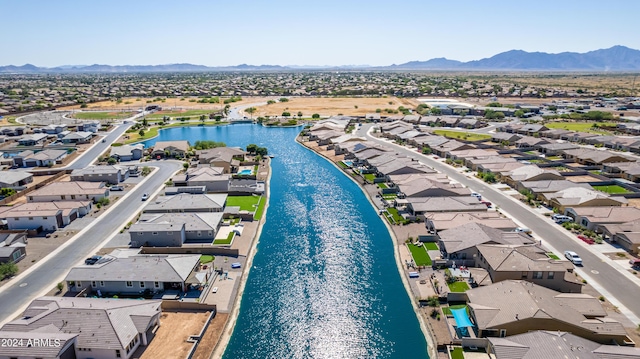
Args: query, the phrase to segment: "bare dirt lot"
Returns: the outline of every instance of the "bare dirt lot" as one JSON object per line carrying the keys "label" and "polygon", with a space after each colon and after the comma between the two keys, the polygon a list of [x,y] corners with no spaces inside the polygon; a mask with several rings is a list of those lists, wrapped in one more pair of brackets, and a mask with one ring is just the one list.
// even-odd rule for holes
{"label": "bare dirt lot", "polygon": [[[224,106],[223,101],[225,98],[221,96],[219,104],[203,103],[198,103],[199,98],[195,97],[182,97],[178,98],[163,98],[165,101],[153,101],[156,99],[144,98],[124,98],[120,104],[115,101],[102,101],[89,104],[86,109],[91,110],[101,109],[108,110],[136,110],[151,105],[158,105],[164,109],[180,108],[197,109],[206,109],[219,110]],[[266,103],[269,99],[274,100],[278,98],[272,97],[243,97],[241,101],[230,104],[233,107],[240,105],[259,103]],[[59,110],[81,109],[79,105],[64,107]]]}
{"label": "bare dirt lot", "polygon": [[376,112],[376,109],[392,109],[396,110],[401,106],[408,108],[414,108],[421,103],[415,99],[391,97],[385,98],[331,98],[309,97],[289,97],[289,102],[278,102],[274,104],[261,106],[257,107],[257,113],[253,116],[280,116],[284,112],[290,112],[292,116],[296,116],[298,111],[302,112],[303,117],[310,117],[314,112],[322,116],[340,115],[338,114],[356,116]]}
{"label": "bare dirt lot", "polygon": [[161,324],[150,344],[138,358],[145,359],[168,358],[184,358],[192,347],[193,343],[186,342],[190,335],[195,335],[199,334],[209,316],[209,312],[173,311],[164,311],[161,316],[160,320]]}
{"label": "bare dirt lot", "polygon": [[[272,116],[279,116],[286,111],[290,112],[295,116],[298,111],[302,111],[304,117],[309,117],[315,113],[325,116],[342,114],[347,115],[361,115],[374,112],[378,109],[392,109],[396,110],[401,106],[408,108],[414,108],[421,103],[415,99],[390,97],[385,98],[347,97],[341,98],[309,97],[287,97],[289,102],[279,102],[269,105],[257,106],[257,112],[253,115],[254,117],[267,115]],[[175,108],[186,109],[201,109],[220,110],[225,104],[198,103],[196,97],[185,97],[183,98],[168,98],[163,101],[154,101],[154,99],[140,98],[128,98],[119,103],[115,101],[104,101],[88,104],[87,109],[92,110],[100,109],[109,110],[133,110],[150,105],[158,105],[165,109],[170,110]],[[252,104],[265,103],[269,100],[278,101],[279,97],[244,97],[240,101],[229,104],[233,107]],[[60,108],[64,110],[80,109],[79,105]],[[225,99],[220,97],[221,102]]]}
{"label": "bare dirt lot", "polygon": [[228,314],[222,313],[217,313],[215,317],[212,320],[210,324],[202,338],[200,343],[194,354],[193,359],[208,359],[211,355],[215,346],[219,340],[225,325],[228,319]]}

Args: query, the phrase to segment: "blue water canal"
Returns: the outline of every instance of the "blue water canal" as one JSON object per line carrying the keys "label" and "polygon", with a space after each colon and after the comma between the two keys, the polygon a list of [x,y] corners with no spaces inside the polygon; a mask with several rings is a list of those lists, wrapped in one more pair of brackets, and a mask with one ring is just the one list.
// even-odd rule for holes
{"label": "blue water canal", "polygon": [[355,184],[324,159],[296,143],[295,138],[301,128],[267,128],[247,123],[228,126],[208,127],[184,127],[160,131],[160,136],[146,143],[151,146],[156,140],[208,140],[223,141],[229,146],[245,146],[252,142],[265,147],[274,155],[270,202],[267,217],[242,300],[240,314],[223,358],[427,358],[427,345],[396,267],[391,239],[381,219]]}

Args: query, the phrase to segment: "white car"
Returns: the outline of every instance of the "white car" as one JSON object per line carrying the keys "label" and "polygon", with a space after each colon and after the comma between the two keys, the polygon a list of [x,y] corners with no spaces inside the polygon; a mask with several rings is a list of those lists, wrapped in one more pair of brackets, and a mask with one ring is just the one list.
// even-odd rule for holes
{"label": "white car", "polygon": [[575,265],[579,265],[578,266],[582,265],[582,260],[575,252],[571,251],[565,251],[564,253],[565,257]]}
{"label": "white car", "polygon": [[217,293],[218,289],[218,287],[213,287],[212,289],[212,293]]}

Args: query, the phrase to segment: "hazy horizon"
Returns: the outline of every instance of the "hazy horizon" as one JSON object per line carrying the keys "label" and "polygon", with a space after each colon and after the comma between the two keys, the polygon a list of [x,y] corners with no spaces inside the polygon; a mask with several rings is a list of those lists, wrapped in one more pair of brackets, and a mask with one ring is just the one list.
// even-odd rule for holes
{"label": "hazy horizon", "polygon": [[241,64],[295,66],[329,66],[358,65],[381,66],[440,58],[462,61],[479,60],[509,50],[555,53],[566,52],[586,52],[618,45],[640,49],[640,38],[636,37],[634,26],[640,2],[613,0],[604,5],[601,1],[565,1],[552,3],[499,1],[479,2],[471,0],[443,2],[428,2],[412,0],[391,4],[382,0],[340,2],[335,0],[300,2],[289,0],[262,2],[257,0],[220,3],[198,0],[184,4],[163,0],[151,3],[115,1],[92,3],[80,3],[72,1],[42,2],[27,0],[18,2],[4,2],[0,4],[0,11],[8,15],[4,20],[5,28],[12,29],[12,35],[5,37],[5,49],[12,49],[0,55],[0,66],[32,64],[41,67],[102,64],[107,65],[160,65],[185,63],[209,66],[233,66]]}

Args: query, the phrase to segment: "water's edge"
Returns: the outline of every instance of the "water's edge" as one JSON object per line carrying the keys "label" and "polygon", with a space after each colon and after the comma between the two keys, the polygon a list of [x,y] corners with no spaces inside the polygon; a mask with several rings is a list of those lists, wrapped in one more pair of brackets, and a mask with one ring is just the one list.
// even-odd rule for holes
{"label": "water's edge", "polygon": [[[420,327],[427,343],[427,351],[430,358],[437,358],[437,354],[435,346],[434,347],[435,339],[434,335],[428,328],[425,319],[421,314],[419,305],[411,290],[408,280],[404,273],[404,269],[398,249],[397,238],[394,231],[386,220],[382,220],[389,233],[393,245],[394,257],[399,274],[406,292],[409,297],[416,316],[420,324]],[[300,136],[296,136],[296,143],[305,149],[317,155],[328,162],[337,169],[345,176],[355,183],[367,199],[372,208],[377,212],[378,210],[368,192],[353,178],[346,173],[343,169],[338,166],[331,160],[322,154],[304,145],[300,141]]]}

